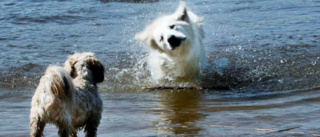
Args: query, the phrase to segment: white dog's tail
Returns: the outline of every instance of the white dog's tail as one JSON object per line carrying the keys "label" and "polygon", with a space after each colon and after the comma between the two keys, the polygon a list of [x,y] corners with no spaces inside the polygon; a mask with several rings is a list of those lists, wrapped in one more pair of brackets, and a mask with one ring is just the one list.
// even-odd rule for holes
{"label": "white dog's tail", "polygon": [[62,98],[60,99],[68,98],[72,100],[72,96],[73,96],[71,92],[74,90],[74,85],[73,85],[71,76],[66,72],[63,67],[57,66],[49,66],[46,71],[44,76],[41,78],[40,83],[45,87],[43,87],[45,91],[53,94],[57,97]]}

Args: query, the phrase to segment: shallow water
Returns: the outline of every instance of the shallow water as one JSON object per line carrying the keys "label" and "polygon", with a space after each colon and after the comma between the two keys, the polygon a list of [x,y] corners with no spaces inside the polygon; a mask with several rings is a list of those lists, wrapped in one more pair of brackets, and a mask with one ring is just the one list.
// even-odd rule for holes
{"label": "shallow water", "polygon": [[[319,79],[320,55],[320,1],[314,0],[243,1],[239,0],[195,1],[187,0],[187,7],[200,16],[204,17],[205,43],[208,64],[197,81],[181,82],[163,81],[163,83],[157,83],[151,80],[145,61],[148,51],[142,43],[133,39],[135,34],[143,29],[145,25],[157,17],[173,12],[178,5],[178,1],[156,0],[144,2],[126,0],[117,2],[106,0],[65,1],[61,0],[50,1],[28,0],[8,0],[0,2],[0,82],[1,89],[0,96],[0,136],[28,136],[29,132],[28,122],[31,97],[46,67],[50,64],[57,64],[62,65],[68,55],[76,52],[93,51],[106,67],[105,81],[99,85],[104,104],[104,108],[102,120],[98,130],[98,136],[150,136],[173,135],[232,136],[320,136],[320,83]],[[142,91],[141,86],[157,86],[155,85],[184,86],[196,85],[203,86],[229,86],[232,90],[206,90],[202,91],[186,90]],[[50,125],[45,128],[45,136],[57,136],[57,130],[54,126]],[[83,132],[78,134],[83,137]]]}

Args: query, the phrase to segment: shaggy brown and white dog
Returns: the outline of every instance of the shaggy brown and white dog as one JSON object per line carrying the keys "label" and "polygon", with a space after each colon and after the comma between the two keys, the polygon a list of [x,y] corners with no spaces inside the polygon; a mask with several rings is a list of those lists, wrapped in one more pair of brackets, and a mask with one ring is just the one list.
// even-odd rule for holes
{"label": "shaggy brown and white dog", "polygon": [[85,52],[87,53],[77,53],[69,57],[65,63],[64,68],[59,66],[49,66],[44,75],[41,77],[40,82],[33,96],[31,104],[32,105],[30,115],[30,136],[35,137],[41,136],[46,123],[54,123],[59,129],[58,134],[63,137],[72,136],[77,136],[77,130],[84,128],[87,137],[92,137],[96,136],[97,128],[100,122],[103,105],[102,100],[98,91],[97,84],[104,80],[104,66],[94,57],[93,53]]}

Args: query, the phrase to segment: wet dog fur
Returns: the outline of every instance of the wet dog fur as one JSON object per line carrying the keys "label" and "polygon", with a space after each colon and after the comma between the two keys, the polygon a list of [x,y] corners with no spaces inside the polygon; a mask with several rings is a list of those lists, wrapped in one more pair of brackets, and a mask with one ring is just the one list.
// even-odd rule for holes
{"label": "wet dog fur", "polygon": [[194,79],[199,75],[203,62],[205,55],[203,44],[204,33],[202,27],[202,18],[200,18],[192,12],[187,9],[185,2],[181,1],[179,6],[176,11],[172,14],[160,17],[156,19],[150,24],[141,32],[136,34],[135,37],[138,40],[144,41],[149,48],[150,52],[148,58],[148,65],[152,76],[155,80],[166,78],[170,79],[183,78]]}
{"label": "wet dog fur", "polygon": [[102,100],[98,91],[97,83],[103,82],[104,78],[104,66],[94,57],[93,53],[86,52],[84,53],[77,53],[69,57],[67,61],[65,62],[64,67],[56,66],[52,65],[47,68],[45,73],[41,78],[38,86],[32,98],[30,114],[30,137],[36,137],[43,136],[43,131],[46,124],[51,123],[55,124],[59,129],[58,133],[60,137],[77,136],[77,131],[83,128],[87,137],[92,137],[96,136],[97,128],[100,123],[101,115],[103,107]]}

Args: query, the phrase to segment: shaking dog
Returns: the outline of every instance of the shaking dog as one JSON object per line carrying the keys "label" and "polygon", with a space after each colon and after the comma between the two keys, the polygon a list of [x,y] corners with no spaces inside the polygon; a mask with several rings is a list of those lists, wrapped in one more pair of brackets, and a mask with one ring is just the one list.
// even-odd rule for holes
{"label": "shaking dog", "polygon": [[95,58],[93,53],[86,52],[84,53],[77,53],[69,57],[67,61],[65,62],[64,67],[56,66],[49,66],[46,70],[45,74],[41,77],[40,82],[33,96],[31,104],[32,106],[30,112],[30,136],[35,137],[43,136],[43,131],[46,123],[54,123],[59,129],[58,133],[60,137],[77,136],[77,131],[83,128],[87,137],[92,137],[96,136],[97,129],[100,122],[103,105],[102,100],[98,91],[97,83],[103,82],[104,78],[104,66]]}
{"label": "shaking dog", "polygon": [[144,41],[149,49],[151,49],[148,58],[148,65],[152,76],[154,80],[163,79],[176,79],[180,78],[193,79],[199,76],[201,68],[204,63],[205,57],[205,50],[203,44],[204,32],[202,26],[202,19],[186,8],[186,2],[181,1],[176,11],[172,14],[160,17],[156,19],[141,32],[136,34],[135,39]]}

